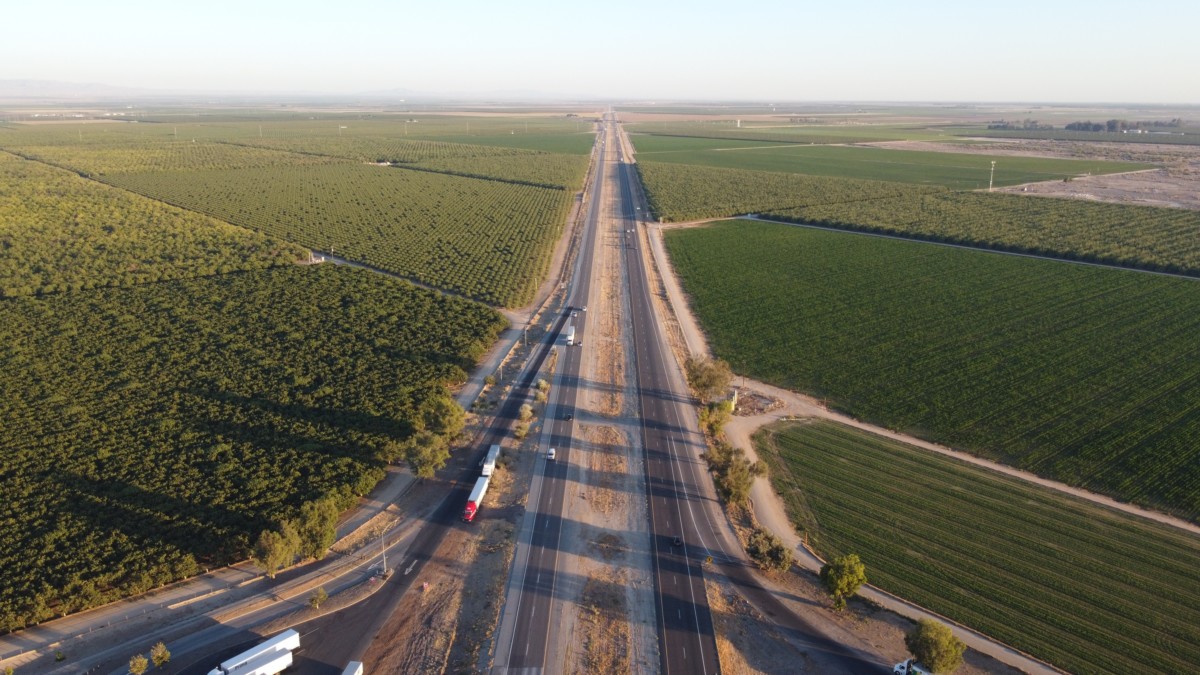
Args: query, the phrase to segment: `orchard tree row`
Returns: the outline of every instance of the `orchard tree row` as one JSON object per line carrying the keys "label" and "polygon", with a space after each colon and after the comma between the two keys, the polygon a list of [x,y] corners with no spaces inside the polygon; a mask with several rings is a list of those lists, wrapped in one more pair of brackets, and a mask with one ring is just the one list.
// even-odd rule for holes
{"label": "orchard tree row", "polygon": [[[461,429],[462,415],[446,387],[461,382],[506,322],[494,310],[350,267],[295,267],[118,289],[99,289],[46,297],[4,299],[5,321],[0,326],[0,412],[5,431],[0,466],[5,498],[0,501],[0,630],[10,630],[135,593],[249,556],[260,533],[322,520],[303,516],[306,504],[320,502],[343,510],[374,486],[388,462],[407,460],[422,474],[444,461],[447,438]],[[322,540],[314,534],[307,554],[320,550]]]}

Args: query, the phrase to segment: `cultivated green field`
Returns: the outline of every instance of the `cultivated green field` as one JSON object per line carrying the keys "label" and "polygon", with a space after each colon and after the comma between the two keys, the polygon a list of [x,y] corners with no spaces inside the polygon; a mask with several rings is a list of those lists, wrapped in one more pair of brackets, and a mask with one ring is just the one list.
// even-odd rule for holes
{"label": "cultivated green field", "polygon": [[735,370],[778,385],[812,393],[857,417],[1016,465],[1044,476],[1200,520],[1200,287],[1195,281],[774,224],[735,221],[702,228],[668,231],[666,243],[716,355],[729,361]]}
{"label": "cultivated green field", "polygon": [[793,209],[808,206],[843,203],[864,200],[896,200],[907,196],[944,192],[942,188],[918,186],[892,182],[857,180],[772,172],[761,172],[639,161],[636,166],[644,186],[651,210],[655,217],[666,222],[673,222]]}
{"label": "cultivated green field", "polygon": [[1182,133],[1177,132],[1166,134],[1135,134],[1079,131],[1068,131],[1063,129],[1045,130],[990,130],[984,129],[958,130],[959,135],[995,138],[1013,138],[1070,141],[1186,145],[1200,145],[1200,132],[1193,128]]}
{"label": "cultivated green field", "polygon": [[564,225],[572,196],[565,191],[381,166],[336,164],[319,166],[105,175],[104,179],[112,184],[312,248],[327,251],[426,283],[498,305],[518,306],[529,301],[549,266],[552,248]]}
{"label": "cultivated green field", "polygon": [[1101,507],[927,451],[828,422],[775,424],[754,437],[759,456],[767,462],[775,489],[783,497],[792,520],[810,535],[809,540],[826,557],[855,551],[862,557],[872,583],[1074,673],[1193,672],[1200,668],[1200,577],[1196,574],[1200,537]]}
{"label": "cultivated green field", "polygon": [[79,177],[68,171],[0,152],[0,298],[110,286],[121,286],[290,264],[307,256],[307,252],[292,244]]}
{"label": "cultivated green field", "polygon": [[755,213],[768,218],[1046,256],[1193,275],[1200,274],[1200,213],[1187,210],[1099,203],[1004,194],[964,193],[893,183],[643,162],[637,164],[654,216],[669,222]]}
{"label": "cultivated green field", "polygon": [[388,162],[401,164],[408,168],[419,168],[458,175],[573,190],[581,187],[589,159],[586,155],[558,154],[483,145],[470,145],[440,141],[419,141],[382,137],[326,137],[250,140],[246,142],[256,146],[270,147],[291,152],[350,159],[362,162]]}
{"label": "cultivated green field", "polygon": [[105,174],[155,171],[227,169],[326,164],[341,160],[331,158],[214,142],[197,143],[165,141],[130,143],[112,143],[64,144],[33,146],[8,146],[7,150],[21,156],[79,172],[95,178]]}
{"label": "cultivated green field", "polygon": [[748,140],[811,144],[835,144],[906,140],[945,140],[952,137],[943,132],[919,127],[885,125],[791,124],[783,121],[773,122],[744,122],[742,127],[738,129],[734,120],[716,121],[668,122],[640,122],[627,125],[630,133],[639,135],[632,139],[642,138],[646,135]]}
{"label": "cultivated green field", "polygon": [[0,327],[0,416],[5,434],[0,466],[5,496],[0,502],[0,630],[9,630],[142,591],[246,556],[251,539],[278,517],[292,517],[301,504],[332,494],[344,508],[382,478],[384,462],[398,458],[425,408],[449,396],[446,385],[460,382],[506,323],[498,313],[475,303],[446,297],[363,270],[320,265],[26,299],[6,299]]}
{"label": "cultivated green field", "polygon": [[1166,272],[1200,275],[1200,211],[1003,194],[928,193],[911,193],[883,199],[821,204],[788,209],[762,209],[764,217],[839,228],[891,234],[934,241]]}
{"label": "cultivated green field", "polygon": [[960,190],[987,189],[992,161],[996,162],[994,186],[1004,186],[1093,174],[1115,173],[1153,168],[1152,165],[1133,163],[914,151],[873,147],[781,144],[771,146],[758,143],[740,147],[731,147],[723,143],[706,147],[695,138],[670,139],[660,136],[631,136],[637,151],[638,161],[664,162],[761,171],[769,171],[935,185]]}

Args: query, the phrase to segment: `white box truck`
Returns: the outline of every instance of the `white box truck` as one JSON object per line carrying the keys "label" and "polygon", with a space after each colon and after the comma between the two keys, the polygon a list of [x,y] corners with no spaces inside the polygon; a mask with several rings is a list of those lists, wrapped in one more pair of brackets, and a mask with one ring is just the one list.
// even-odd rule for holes
{"label": "white box truck", "polygon": [[566,328],[566,342],[568,346],[574,345],[575,333],[575,329],[573,325],[568,325]]}

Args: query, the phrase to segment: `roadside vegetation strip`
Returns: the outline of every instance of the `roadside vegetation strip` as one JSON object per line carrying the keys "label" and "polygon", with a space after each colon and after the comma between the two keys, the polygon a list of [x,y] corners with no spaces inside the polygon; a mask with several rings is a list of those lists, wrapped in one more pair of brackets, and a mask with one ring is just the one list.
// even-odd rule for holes
{"label": "roadside vegetation strip", "polygon": [[106,182],[280,238],[366,264],[495,305],[519,306],[532,299],[539,280],[548,271],[553,245],[563,229],[572,198],[566,191],[432,173],[352,164],[303,167],[186,172],[160,172],[104,176]]}
{"label": "roadside vegetation strip", "polygon": [[1189,210],[1089,202],[1005,194],[966,193],[895,183],[668,164],[650,161],[636,164],[655,216],[666,221],[682,221],[754,213],[773,219],[844,229],[887,234],[946,243],[1181,274],[1200,275],[1200,213]]}
{"label": "roadside vegetation strip", "polygon": [[[646,158],[654,161],[737,169],[790,173],[932,185],[961,190],[986,189],[992,179],[997,187],[1047,180],[1058,180],[1085,175],[1113,173],[1152,169],[1154,165],[1138,163],[1038,157],[1003,156],[890,149],[878,147],[778,144],[773,147],[731,148],[705,148],[692,138],[669,139],[651,136],[632,136],[640,155],[643,145],[655,148]],[[997,164],[992,172],[992,161]]]}
{"label": "roadside vegetation strip", "polygon": [[0,630],[11,630],[146,590],[246,557],[253,538],[279,518],[293,518],[304,503],[330,497],[345,509],[382,479],[384,463],[406,456],[417,428],[435,432],[439,411],[451,402],[447,386],[460,383],[506,323],[498,313],[477,303],[451,298],[362,270],[330,266],[291,267],[268,271],[4,301],[5,320],[0,326],[0,410],[5,430],[0,462],[5,497],[0,502]]}
{"label": "roadside vegetation strip", "polygon": [[0,152],[0,275],[0,297],[24,296],[112,286],[124,286],[292,264],[308,255],[306,250],[284,241],[79,177],[68,171]]}
{"label": "roadside vegetation strip", "polygon": [[754,435],[758,453],[770,466],[771,480],[788,507],[790,516],[824,558],[855,551],[863,558],[873,584],[1072,672],[1191,672],[1200,667],[1200,580],[1194,572],[1200,554],[1200,540],[1193,535],[1126,515],[952,459],[828,421],[775,424]]}
{"label": "roadside vegetation strip", "polygon": [[782,387],[808,392],[861,419],[1014,465],[1043,476],[1172,513],[1195,523],[1200,515],[1200,337],[1200,297],[1196,281],[1073,265],[767,223],[732,221],[707,227],[666,231],[666,244],[716,356],[727,360],[735,370]]}

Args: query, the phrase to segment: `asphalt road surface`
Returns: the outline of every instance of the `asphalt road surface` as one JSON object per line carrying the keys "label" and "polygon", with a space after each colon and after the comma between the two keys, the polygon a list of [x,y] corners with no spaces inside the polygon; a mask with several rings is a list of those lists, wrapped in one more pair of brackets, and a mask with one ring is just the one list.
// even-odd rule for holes
{"label": "asphalt road surface", "polygon": [[[558,559],[563,521],[563,500],[567,485],[579,388],[583,344],[587,344],[588,320],[586,308],[592,282],[595,246],[599,232],[604,166],[611,143],[605,143],[606,131],[597,135],[600,148],[575,273],[570,287],[557,347],[560,353],[555,404],[548,411],[551,416],[549,441],[538,465],[543,471],[535,480],[529,507],[532,517],[532,529],[529,540],[517,543],[523,549],[514,560],[524,565],[513,572],[520,581],[515,594],[507,598],[503,629],[499,630],[493,673],[535,673],[547,668],[548,645],[554,644],[557,626],[550,625],[558,572]],[[574,345],[566,344],[567,325],[574,325]],[[556,449],[556,460],[543,459],[546,450],[551,447]],[[508,611],[509,606],[515,607],[514,614]]]}

